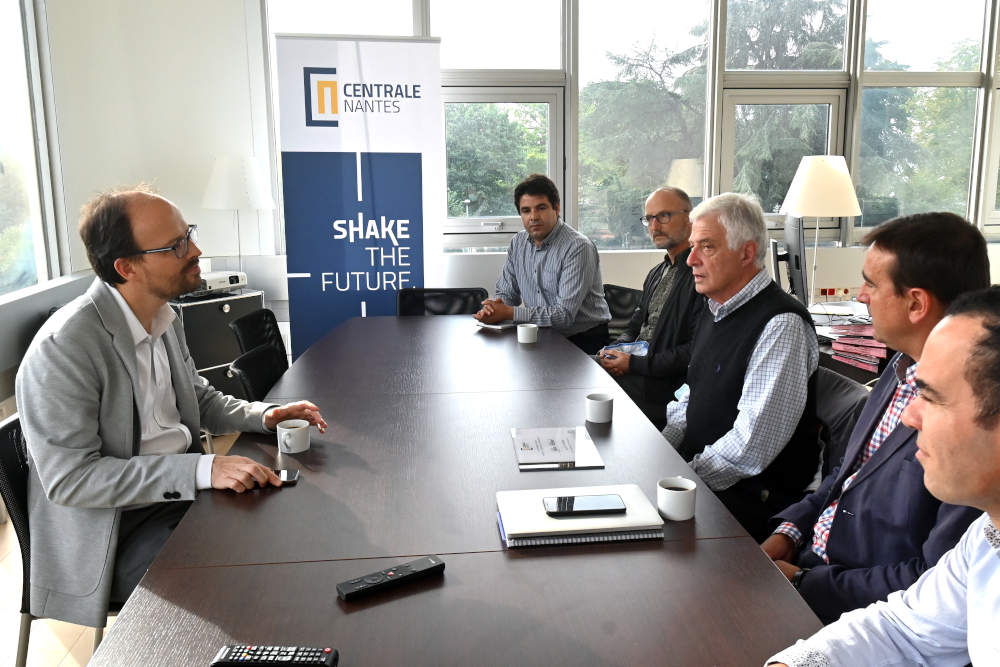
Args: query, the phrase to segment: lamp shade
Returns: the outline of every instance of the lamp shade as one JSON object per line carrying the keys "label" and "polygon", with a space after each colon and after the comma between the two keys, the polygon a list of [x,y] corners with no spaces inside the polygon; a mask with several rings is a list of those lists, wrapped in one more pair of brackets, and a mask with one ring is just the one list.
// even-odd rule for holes
{"label": "lamp shade", "polygon": [[666,184],[684,190],[688,196],[693,198],[703,196],[704,170],[702,158],[680,158],[672,160]]}
{"label": "lamp shade", "polygon": [[835,155],[803,156],[780,210],[781,213],[798,217],[835,217],[860,215],[861,211],[852,180],[843,156]]}
{"label": "lamp shade", "polygon": [[250,209],[267,210],[275,209],[274,202],[271,194],[269,181],[264,177],[260,166],[254,158],[243,156],[218,156],[215,161],[203,195],[202,206],[207,209],[228,210]]}

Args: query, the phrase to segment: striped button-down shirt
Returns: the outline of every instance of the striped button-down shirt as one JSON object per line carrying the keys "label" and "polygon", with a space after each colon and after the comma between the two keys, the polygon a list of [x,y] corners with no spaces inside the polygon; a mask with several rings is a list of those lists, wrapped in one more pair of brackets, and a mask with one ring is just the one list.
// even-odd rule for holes
{"label": "striped button-down shirt", "polygon": [[605,299],[597,249],[589,238],[559,221],[540,246],[536,246],[527,231],[518,232],[511,241],[503,271],[496,284],[496,297],[508,305],[514,306],[514,322],[530,322],[543,326],[550,326],[563,335],[570,336],[585,331],[610,320],[610,313]]}
{"label": "striped button-down shirt", "polygon": [[[795,313],[781,313],[770,320],[762,330],[749,360],[735,422],[728,432],[693,458],[689,464],[710,488],[717,491],[727,489],[741,479],[758,475],[775,459],[789,441],[802,415],[806,404],[808,380],[818,366],[818,345],[814,329]],[[746,303],[772,282],[766,271],[761,270],[745,287],[722,305],[708,299],[708,307],[716,323]],[[686,414],[689,394],[682,399],[669,403],[666,409],[668,423],[662,434],[672,444],[680,444],[686,429]]]}

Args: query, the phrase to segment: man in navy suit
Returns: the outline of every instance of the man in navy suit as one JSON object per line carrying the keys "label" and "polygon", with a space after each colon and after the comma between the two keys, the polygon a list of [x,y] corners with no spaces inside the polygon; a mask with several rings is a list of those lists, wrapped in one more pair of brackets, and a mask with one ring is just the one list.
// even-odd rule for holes
{"label": "man in navy suit", "polygon": [[989,286],[989,263],[984,239],[976,228],[960,217],[949,213],[925,213],[893,219],[870,232],[864,240],[868,247],[863,268],[864,284],[858,299],[868,305],[876,338],[899,352],[880,377],[854,427],[842,463],[827,476],[816,491],[773,517],[779,527],[761,545],[824,623],[835,621],[842,613],[885,599],[890,592],[907,588],[957,542],[969,524],[981,514],[980,510],[943,503],[932,496],[923,485],[923,467],[915,460],[917,432],[900,421],[902,412],[916,394],[915,373],[926,338],[950,304],[960,293]]}

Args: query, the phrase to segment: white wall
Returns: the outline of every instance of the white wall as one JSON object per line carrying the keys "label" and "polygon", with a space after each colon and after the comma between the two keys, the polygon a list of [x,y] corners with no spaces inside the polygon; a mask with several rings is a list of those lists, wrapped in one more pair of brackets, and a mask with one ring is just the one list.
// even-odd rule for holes
{"label": "white wall", "polygon": [[[89,267],[75,228],[79,207],[100,190],[147,180],[178,205],[190,223],[200,224],[200,244],[206,256],[238,254],[232,212],[204,210],[199,203],[215,154],[267,155],[268,146],[259,4],[256,0],[173,0],[166,2],[115,0],[48,0],[46,9],[57,131],[55,139],[62,172],[64,208],[68,224],[73,271]],[[274,252],[273,231],[260,238],[256,211],[241,211],[243,253]]]}

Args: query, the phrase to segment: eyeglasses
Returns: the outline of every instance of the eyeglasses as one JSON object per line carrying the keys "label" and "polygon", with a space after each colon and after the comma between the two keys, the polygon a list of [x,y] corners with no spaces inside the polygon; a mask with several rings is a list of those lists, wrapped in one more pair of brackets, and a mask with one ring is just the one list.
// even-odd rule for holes
{"label": "eyeglasses", "polygon": [[186,235],[171,246],[147,250],[141,250],[136,254],[154,254],[172,251],[178,259],[184,259],[187,255],[190,241],[197,243],[197,225],[189,225]]}
{"label": "eyeglasses", "polygon": [[656,214],[650,215],[640,216],[639,220],[644,226],[648,227],[654,220],[663,225],[669,223],[673,216],[690,213],[686,210],[682,210],[680,211],[662,211]]}

